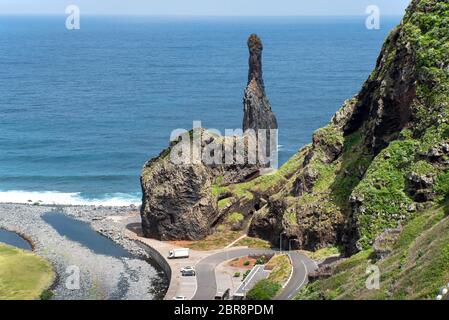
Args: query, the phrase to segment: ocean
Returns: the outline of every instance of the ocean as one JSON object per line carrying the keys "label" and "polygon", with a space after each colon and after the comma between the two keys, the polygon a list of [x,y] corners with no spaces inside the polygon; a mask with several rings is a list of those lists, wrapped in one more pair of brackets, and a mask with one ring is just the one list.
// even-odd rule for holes
{"label": "ocean", "polygon": [[367,30],[364,17],[189,17],[81,16],[81,30],[66,30],[64,16],[0,16],[0,202],[26,203],[40,201],[49,204],[91,204],[113,206],[139,204],[141,199],[139,176],[142,165],[168,145],[171,131],[178,128],[191,129],[193,120],[202,121],[203,127],[221,130],[242,128],[242,98],[247,79],[247,36],[257,32],[264,44],[264,76],[267,93],[279,123],[280,163],[284,162],[310,141],[314,131],[327,123],[344,101],[357,93],[374,66],[382,44],[389,31],[400,21],[400,17],[382,17],[381,30]]}

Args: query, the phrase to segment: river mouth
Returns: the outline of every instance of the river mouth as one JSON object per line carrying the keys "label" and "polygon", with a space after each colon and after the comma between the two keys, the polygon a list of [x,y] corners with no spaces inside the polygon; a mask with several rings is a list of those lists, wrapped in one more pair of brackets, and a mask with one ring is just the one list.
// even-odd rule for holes
{"label": "river mouth", "polygon": [[59,212],[51,212],[43,215],[42,219],[51,226],[62,236],[64,236],[71,240],[79,243],[85,247],[91,250],[96,254],[111,256],[117,258],[134,258],[130,253],[110,239],[100,234],[91,228],[90,224],[86,222],[78,220]]}
{"label": "river mouth", "polygon": [[0,229],[0,243],[4,243],[8,245],[12,246],[29,251],[32,251],[32,245],[26,240],[16,233],[2,229]]}
{"label": "river mouth", "polygon": [[[118,259],[136,259],[143,260],[151,266],[155,270],[156,275],[152,280],[152,286],[148,288],[149,292],[153,295],[153,299],[161,301],[164,297],[169,285],[167,277],[160,266],[152,258],[144,259],[132,254],[112,240],[94,230],[88,222],[78,220],[60,211],[52,211],[42,215],[41,218],[49,225],[57,231],[60,235],[80,244],[84,247],[91,250],[94,254],[109,256]],[[127,289],[126,284],[119,284],[120,288],[119,293],[115,298],[120,299],[126,293]],[[140,247],[140,243],[135,243]]]}

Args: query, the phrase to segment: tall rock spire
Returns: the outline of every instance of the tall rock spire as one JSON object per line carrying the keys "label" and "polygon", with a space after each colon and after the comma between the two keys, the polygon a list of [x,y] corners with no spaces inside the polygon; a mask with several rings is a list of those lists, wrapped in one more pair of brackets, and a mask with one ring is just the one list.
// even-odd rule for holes
{"label": "tall rock spire", "polygon": [[260,39],[257,35],[253,34],[248,38],[249,58],[249,65],[248,82],[243,99],[244,109],[243,130],[245,131],[249,129],[259,130],[260,129],[277,129],[278,127],[276,118],[272,110],[268,99],[265,94],[265,90],[263,78],[262,63],[262,57],[263,45]]}

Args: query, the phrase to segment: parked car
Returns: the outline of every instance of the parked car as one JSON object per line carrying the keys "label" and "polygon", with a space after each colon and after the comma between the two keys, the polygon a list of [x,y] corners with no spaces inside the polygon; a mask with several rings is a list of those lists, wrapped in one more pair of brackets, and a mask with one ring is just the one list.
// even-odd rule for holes
{"label": "parked car", "polygon": [[196,272],[194,268],[190,266],[188,266],[183,268],[182,267],[181,272],[182,276],[195,276],[196,274]]}
{"label": "parked car", "polygon": [[214,299],[215,300],[229,300],[230,298],[230,289],[228,289],[223,292],[218,292]]}
{"label": "parked car", "polygon": [[187,300],[185,296],[176,296],[172,299],[175,300]]}

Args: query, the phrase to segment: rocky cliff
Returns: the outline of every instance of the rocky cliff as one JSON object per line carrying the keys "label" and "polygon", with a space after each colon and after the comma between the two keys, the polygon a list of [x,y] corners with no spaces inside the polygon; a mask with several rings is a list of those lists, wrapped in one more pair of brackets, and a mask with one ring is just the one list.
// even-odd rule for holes
{"label": "rocky cliff", "polygon": [[[249,235],[263,238],[275,244],[311,250],[336,245],[345,246],[347,255],[371,247],[376,237],[385,230],[407,222],[422,211],[444,199],[449,188],[447,171],[449,156],[446,149],[449,137],[448,112],[448,72],[449,68],[448,41],[448,1],[424,0],[413,0],[401,24],[393,30],[385,42],[373,71],[358,94],[344,103],[328,125],[314,133],[312,143],[301,150],[275,175],[268,178],[262,177],[253,182],[229,187],[229,190],[250,192],[265,204],[253,215]],[[246,199],[234,201],[235,205],[246,203]]]}

